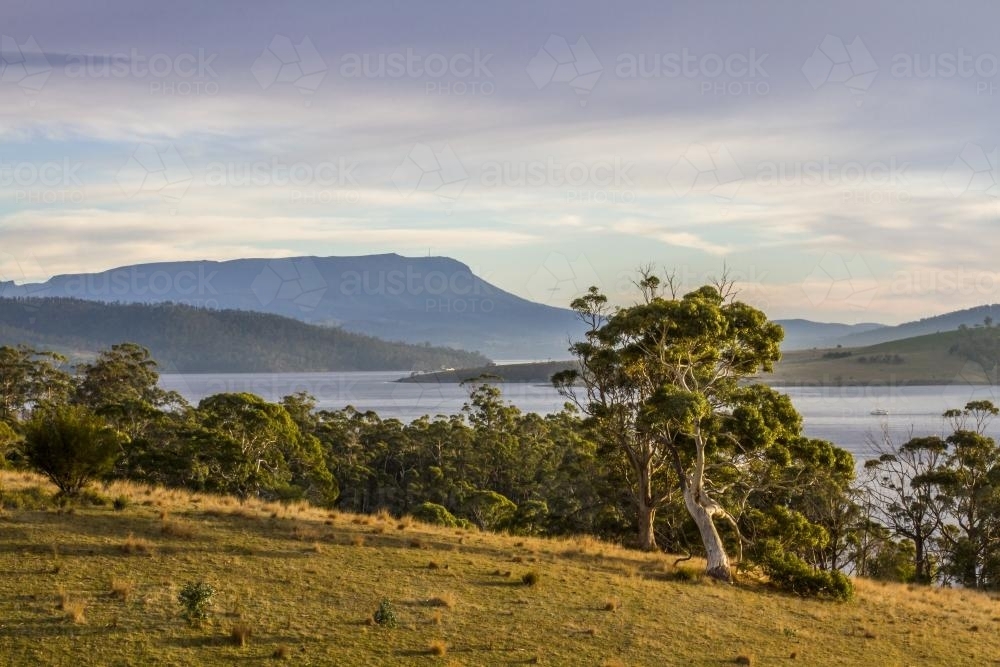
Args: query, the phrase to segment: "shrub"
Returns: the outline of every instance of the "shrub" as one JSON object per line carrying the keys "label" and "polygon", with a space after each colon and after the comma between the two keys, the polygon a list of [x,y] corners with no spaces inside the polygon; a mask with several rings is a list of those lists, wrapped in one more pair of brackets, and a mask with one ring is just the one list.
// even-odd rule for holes
{"label": "shrub", "polygon": [[398,620],[390,601],[384,597],[380,602],[378,608],[372,617],[375,623],[382,627],[390,628],[394,628],[398,625]]}
{"label": "shrub", "polygon": [[435,640],[430,642],[428,647],[428,651],[431,655],[438,656],[442,656],[446,655],[447,651],[447,646],[445,642],[441,640]]}
{"label": "shrub", "polygon": [[444,506],[435,503],[425,502],[416,507],[412,512],[412,516],[419,521],[430,524],[452,528],[458,527],[458,522],[455,516],[448,511]]}
{"label": "shrub", "polygon": [[211,600],[215,593],[215,589],[210,585],[203,582],[189,583],[183,587],[178,595],[178,600],[182,607],[182,615],[190,624],[195,624],[207,618],[208,610]]}
{"label": "shrub", "polygon": [[493,531],[505,528],[512,522],[518,509],[516,504],[503,495],[491,490],[477,491],[468,502],[467,512],[471,515],[480,528]]}
{"label": "shrub", "polygon": [[124,511],[129,505],[129,498],[124,495],[119,495],[114,499],[113,504],[113,509],[116,511]]}
{"label": "shrub", "polygon": [[540,576],[537,572],[533,571],[529,571],[522,576],[521,580],[523,584],[527,586],[532,587],[536,586],[540,581]]}
{"label": "shrub", "polygon": [[817,570],[794,554],[782,551],[773,544],[766,548],[759,565],[775,586],[799,595],[823,597],[844,601],[850,600],[853,596],[853,585],[848,577],[839,571],[827,571]]}
{"label": "shrub", "polygon": [[103,420],[84,408],[77,406],[65,406],[57,409],[41,411],[25,425],[25,440],[24,451],[30,463],[52,481],[64,495],[72,497],[77,495],[90,481],[111,471],[119,453],[118,436]]}

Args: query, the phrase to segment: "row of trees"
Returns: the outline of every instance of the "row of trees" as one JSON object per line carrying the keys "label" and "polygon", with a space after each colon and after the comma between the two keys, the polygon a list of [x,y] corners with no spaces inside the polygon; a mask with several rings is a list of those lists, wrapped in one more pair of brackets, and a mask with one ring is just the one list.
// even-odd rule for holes
{"label": "row of trees", "polygon": [[952,432],[948,437],[930,436],[914,437],[897,445],[887,432],[876,445],[881,455],[865,463],[868,479],[862,498],[871,516],[887,531],[901,540],[912,553],[912,568],[908,568],[904,576],[920,583],[953,582],[972,588],[1000,589],[1000,446],[985,433],[991,420],[999,410],[989,401],[972,401],[961,410],[950,410],[943,416],[949,421]]}
{"label": "row of trees", "polygon": [[49,475],[66,495],[78,493],[88,479],[117,477],[248,497],[299,499],[361,513],[383,509],[452,525],[464,523],[523,534],[594,534],[643,548],[706,555],[709,575],[729,581],[737,567],[762,571],[775,583],[797,592],[847,598],[852,590],[844,571],[891,579],[955,582],[981,588],[997,588],[1000,473],[997,448],[984,429],[996,409],[984,402],[950,414],[955,433],[947,439],[916,438],[900,447],[886,447],[858,481],[852,455],[828,442],[807,437],[788,397],[750,380],[778,360],[782,331],[759,311],[736,300],[725,282],[680,295],[672,282],[645,273],[638,284],[641,296],[637,305],[613,310],[595,289],[572,304],[589,325],[586,339],[572,346],[581,370],[556,375],[553,382],[568,400],[563,411],[545,416],[524,413],[503,401],[497,385],[471,381],[469,400],[459,414],[421,418],[409,423],[353,409],[317,410],[312,397],[301,393],[272,404],[252,394],[219,394],[193,405],[159,388],[155,362],[143,347],[122,343],[68,374],[58,356],[22,348],[0,348],[0,450],[12,464],[30,464]]}

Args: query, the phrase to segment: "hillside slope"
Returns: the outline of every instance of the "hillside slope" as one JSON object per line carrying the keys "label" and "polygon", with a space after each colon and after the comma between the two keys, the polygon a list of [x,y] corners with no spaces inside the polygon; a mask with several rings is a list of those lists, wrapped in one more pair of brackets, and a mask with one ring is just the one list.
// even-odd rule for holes
{"label": "hillside slope", "polygon": [[[958,330],[856,348],[826,348],[785,352],[772,373],[759,376],[762,382],[774,385],[813,385],[817,386],[862,385],[990,384],[990,379],[982,366],[955,352],[955,346],[967,336]],[[421,374],[401,379],[400,382],[459,382],[485,374],[498,377],[501,381],[548,384],[553,374],[576,366],[574,361],[531,363],[475,367]]]}
{"label": "hillside slope", "polygon": [[762,376],[762,380],[770,384],[798,384],[824,386],[837,385],[879,385],[980,384],[989,382],[982,367],[953,352],[953,346],[962,339],[962,332],[950,331],[853,348],[837,348],[787,352],[776,366],[773,374]]}
{"label": "hillside slope", "polygon": [[937,333],[954,331],[964,324],[970,327],[982,324],[987,317],[1000,322],[1000,304],[992,304],[947,313],[889,327],[885,327],[872,330],[852,333],[838,338],[833,344],[839,344],[845,347],[859,347]]}
{"label": "hillside slope", "polygon": [[321,327],[278,316],[231,310],[210,310],[177,305],[108,304],[72,299],[0,299],[0,345],[24,344],[40,349],[57,350],[75,358],[91,356],[98,351],[124,341],[135,342],[148,348],[163,370],[194,372],[280,372],[431,369],[485,363],[485,356],[464,351],[390,342],[330,327]]}
{"label": "hillside slope", "polygon": [[[115,483],[104,492],[128,503],[120,513],[107,505],[55,511],[46,499],[54,490],[35,476],[0,471],[4,509],[0,515],[0,605],[0,652],[6,665],[198,664],[271,663],[282,657],[294,664],[348,665],[450,664],[459,665],[724,665],[746,657],[753,664],[984,665],[1000,656],[1000,620],[995,601],[980,593],[859,581],[855,602],[832,603],[779,594],[749,580],[735,586],[712,583],[694,574],[697,562],[674,568],[674,557],[629,551],[590,539],[544,540],[432,527],[390,517],[350,516],[295,505],[265,504]],[[199,628],[189,627],[180,617],[178,589],[201,579],[217,589],[208,620]],[[400,624],[393,630],[368,624],[382,597],[393,604]],[[240,648],[230,635],[238,625],[251,634]],[[519,580],[528,571],[538,574],[538,586],[528,587]]]}
{"label": "hillside slope", "polygon": [[582,326],[572,311],[535,303],[505,291],[474,274],[468,265],[446,257],[405,257],[394,254],[347,257],[300,257],[281,259],[242,259],[222,262],[208,261],[165,262],[121,267],[98,273],[55,276],[44,283],[20,285],[0,282],[0,296],[68,297],[105,302],[138,303],[172,302],[214,308],[267,312],[315,324],[340,326],[346,330],[386,339],[480,351],[494,358],[565,358],[568,336],[582,333]]}

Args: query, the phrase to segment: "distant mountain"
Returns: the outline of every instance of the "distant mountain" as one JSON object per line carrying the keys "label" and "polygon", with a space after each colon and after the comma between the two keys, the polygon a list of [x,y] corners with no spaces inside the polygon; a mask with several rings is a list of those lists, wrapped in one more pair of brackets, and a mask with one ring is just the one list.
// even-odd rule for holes
{"label": "distant mountain", "polygon": [[836,341],[846,347],[853,347],[870,345],[942,332],[954,331],[964,324],[970,327],[982,324],[988,316],[995,322],[1000,322],[1000,304],[991,304],[948,313],[875,330],[850,334]]}
{"label": "distant mountain", "polygon": [[785,329],[785,336],[782,346],[782,350],[791,350],[810,349],[816,347],[835,347],[846,336],[854,334],[871,332],[885,328],[885,324],[867,323],[852,325],[836,323],[824,323],[811,321],[803,319],[784,319],[775,321]]}
{"label": "distant mountain", "polygon": [[568,339],[582,336],[583,327],[572,311],[531,302],[503,290],[473,274],[469,266],[445,257],[405,257],[395,254],[350,257],[303,257],[283,259],[243,259],[223,262],[207,261],[170,262],[127,266],[94,274],[59,275],[39,284],[0,283],[0,297],[64,297],[116,303],[155,303],[172,302],[202,307],[265,312],[391,340],[438,345],[481,352],[495,358],[568,358]]}
{"label": "distant mountain", "polygon": [[331,327],[321,327],[274,315],[244,311],[203,309],[174,304],[106,304],[82,300],[54,298],[0,299],[0,345],[25,344],[35,348],[58,351],[79,360],[119,342],[135,342],[148,348],[164,370],[196,372],[271,372],[350,371],[433,369],[482,365],[488,361],[484,356],[457,350],[389,342]]}

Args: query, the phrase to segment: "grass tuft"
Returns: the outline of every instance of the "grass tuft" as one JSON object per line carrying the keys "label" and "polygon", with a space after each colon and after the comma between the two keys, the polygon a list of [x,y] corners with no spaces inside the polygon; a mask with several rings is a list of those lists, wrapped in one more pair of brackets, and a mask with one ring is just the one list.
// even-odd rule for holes
{"label": "grass tuft", "polygon": [[239,621],[231,626],[230,631],[230,639],[236,646],[243,647],[247,646],[253,634],[251,626],[244,621]]}

